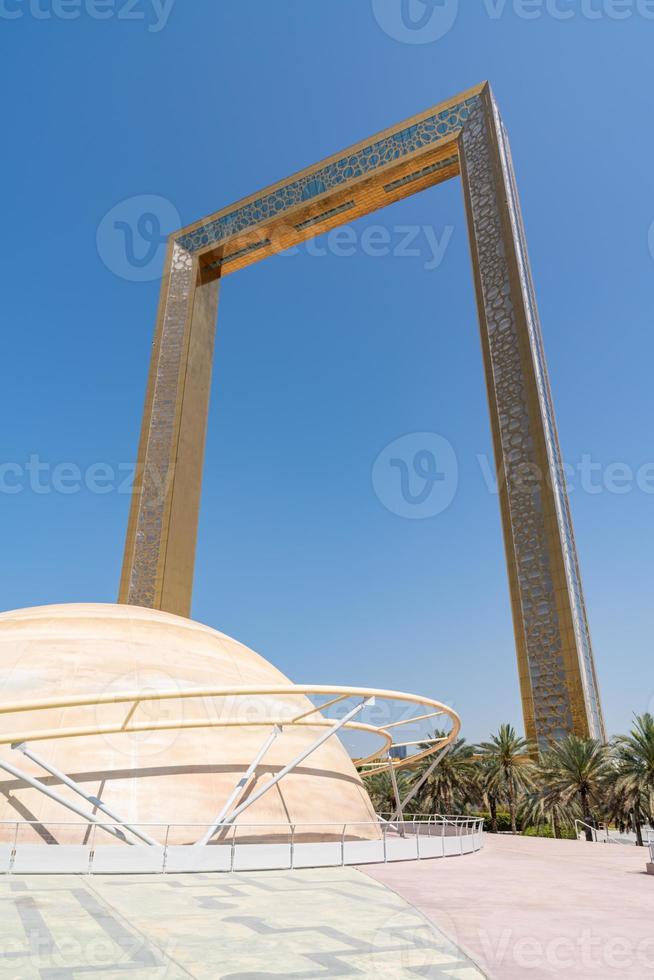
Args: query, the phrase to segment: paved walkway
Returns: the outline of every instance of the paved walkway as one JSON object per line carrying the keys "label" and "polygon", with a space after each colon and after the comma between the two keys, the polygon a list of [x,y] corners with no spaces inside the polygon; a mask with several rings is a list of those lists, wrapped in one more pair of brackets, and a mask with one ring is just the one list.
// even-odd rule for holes
{"label": "paved walkway", "polygon": [[[482,974],[428,921],[394,893],[353,868],[319,870],[208,875],[132,876],[13,876],[0,878],[0,979],[7,980],[173,980],[190,977],[211,980],[252,980],[259,978],[411,978],[483,980]],[[468,859],[454,859],[461,867]]]}
{"label": "paved walkway", "polygon": [[654,877],[645,873],[648,850],[629,846],[490,835],[485,835],[484,851],[469,857],[411,864],[377,865],[366,870],[369,875],[390,887],[425,914],[451,938],[469,952],[487,975],[498,980],[638,980],[654,975]]}

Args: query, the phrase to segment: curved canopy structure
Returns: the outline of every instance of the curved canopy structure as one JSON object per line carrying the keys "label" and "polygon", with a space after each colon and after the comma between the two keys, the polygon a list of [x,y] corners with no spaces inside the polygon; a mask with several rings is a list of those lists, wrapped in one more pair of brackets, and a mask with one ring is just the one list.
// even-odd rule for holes
{"label": "curved canopy structure", "polygon": [[[461,724],[455,711],[433,698],[373,688],[294,684],[255,652],[216,630],[168,613],[122,605],[65,605],[15,611],[0,616],[0,820],[54,823],[70,818],[65,809],[86,820],[140,826],[148,824],[207,825],[207,841],[223,827],[237,823],[359,823],[374,829],[376,817],[357,766],[365,775],[402,768],[445,749],[457,735]],[[428,737],[447,723],[448,734]]]}

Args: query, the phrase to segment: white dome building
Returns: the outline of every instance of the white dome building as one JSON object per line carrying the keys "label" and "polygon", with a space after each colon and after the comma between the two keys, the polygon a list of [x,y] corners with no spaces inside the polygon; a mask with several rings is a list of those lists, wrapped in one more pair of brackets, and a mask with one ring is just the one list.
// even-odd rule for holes
{"label": "white dome building", "polygon": [[[29,748],[74,780],[89,795],[99,798],[126,822],[138,824],[174,824],[170,843],[189,843],[201,836],[202,829],[184,825],[211,824],[256,756],[277,717],[292,717],[312,710],[313,704],[301,694],[275,694],[264,697],[204,697],[147,701],[147,693],[221,687],[285,686],[291,683],[280,671],[247,647],[214,629],[175,615],[127,605],[75,604],[31,608],[0,614],[0,725],[5,743],[0,746],[0,759],[42,782],[88,812],[92,806],[5,742],[8,735],[17,743],[30,731]],[[331,737],[236,820],[249,824],[361,823],[377,820],[369,798],[353,763],[337,737]],[[44,828],[60,842],[80,843],[80,830],[51,827],[57,822],[83,822],[63,806],[9,773],[0,769],[0,821],[39,821],[32,839],[44,840]],[[325,731],[324,726],[287,726],[268,750],[241,799],[245,799]],[[87,695],[95,704],[11,711],[20,702],[50,701],[56,703]],[[88,734],[34,740],[34,732],[82,728]],[[110,696],[138,691],[146,700],[111,702]],[[249,724],[215,726],[231,719]],[[119,731],[124,726],[142,726],[140,731]],[[5,823],[2,835],[6,841],[10,829]]]}

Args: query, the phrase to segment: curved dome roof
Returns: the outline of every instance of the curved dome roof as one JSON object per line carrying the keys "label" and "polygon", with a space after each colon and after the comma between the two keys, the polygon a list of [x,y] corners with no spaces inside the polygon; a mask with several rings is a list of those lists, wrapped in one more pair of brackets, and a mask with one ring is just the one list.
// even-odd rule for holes
{"label": "curved dome roof", "polygon": [[[46,698],[106,694],[137,690],[141,692],[223,686],[284,685],[290,681],[261,656],[223,633],[175,615],[132,606],[105,604],[77,604],[30,608],[0,614],[0,704]],[[137,823],[210,824],[255,756],[273,725],[248,727],[204,727],[143,732],[122,732],[33,742],[33,749],[118,813],[124,821]],[[238,818],[242,823],[354,823],[376,819],[370,801],[349,756],[336,737],[331,738]],[[212,719],[217,715],[267,722],[267,717],[310,709],[311,704],[299,694],[264,699],[208,698],[143,702],[131,716],[142,721]],[[131,704],[111,703],[1,715],[4,732],[85,726],[104,727],[123,723],[132,708]],[[77,816],[0,769],[0,820],[79,821]],[[325,730],[310,726],[285,729],[270,748],[256,774],[256,788],[311,743]],[[45,782],[85,809],[84,801],[9,746],[1,745],[0,757]],[[172,839],[193,840],[194,830],[176,832]]]}

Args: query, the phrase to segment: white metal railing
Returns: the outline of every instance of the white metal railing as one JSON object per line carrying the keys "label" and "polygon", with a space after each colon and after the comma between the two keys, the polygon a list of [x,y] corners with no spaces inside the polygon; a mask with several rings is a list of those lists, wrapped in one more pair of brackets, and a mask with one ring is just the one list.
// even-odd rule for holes
{"label": "white metal railing", "polygon": [[[591,833],[593,842],[599,842],[612,843],[608,830],[605,824],[601,823],[592,825],[582,820],[575,819],[574,823],[575,827],[575,831],[578,838],[588,829]],[[604,835],[600,838],[599,834]],[[583,828],[582,832],[579,828]]]}
{"label": "white metal railing", "polygon": [[[211,843],[200,843],[212,826],[204,824],[176,824],[60,823],[29,821],[0,821],[0,874],[23,873],[165,873],[190,871],[219,872],[327,867],[428,859],[468,854],[480,850],[483,845],[483,819],[453,816],[445,818],[411,818],[403,821],[332,824],[321,823],[233,824],[221,830]],[[143,844],[145,834],[156,843]]]}
{"label": "white metal railing", "polygon": [[[595,826],[578,819],[574,821],[577,837],[580,837],[580,828],[591,831],[593,842],[599,842],[630,846],[636,844],[637,840],[635,832],[630,832],[626,834],[621,834],[617,831],[612,833],[609,827],[604,823],[597,823]],[[650,839],[654,839],[654,831],[645,828],[641,828],[644,838],[644,843],[650,843]]]}
{"label": "white metal railing", "polygon": [[[436,814],[422,813],[404,813],[404,821],[417,821],[424,823],[446,821],[460,823],[484,821],[484,818],[467,815]],[[393,816],[393,812],[380,812],[376,815],[382,820],[388,821]]]}

